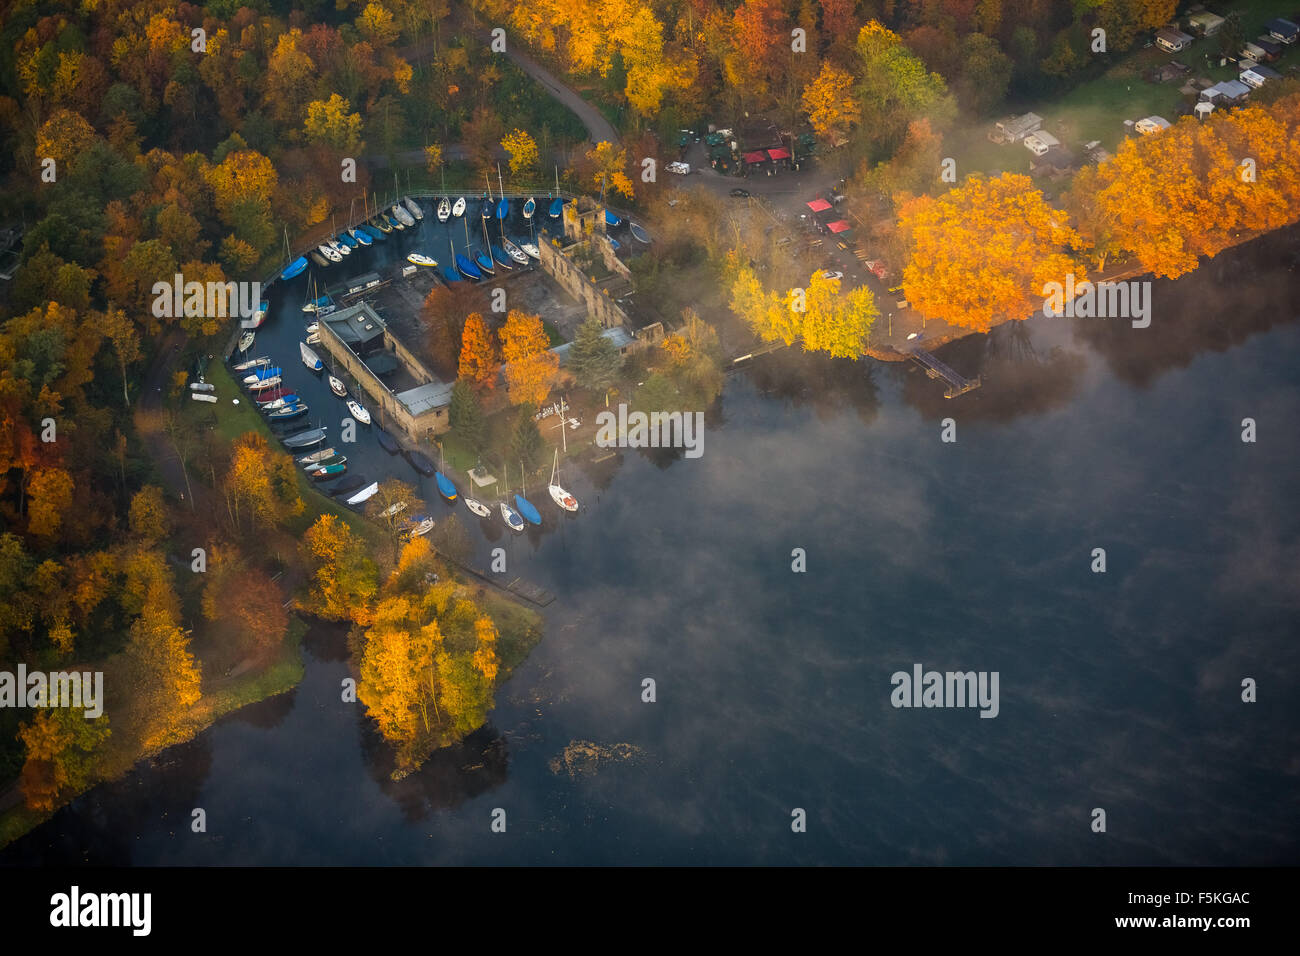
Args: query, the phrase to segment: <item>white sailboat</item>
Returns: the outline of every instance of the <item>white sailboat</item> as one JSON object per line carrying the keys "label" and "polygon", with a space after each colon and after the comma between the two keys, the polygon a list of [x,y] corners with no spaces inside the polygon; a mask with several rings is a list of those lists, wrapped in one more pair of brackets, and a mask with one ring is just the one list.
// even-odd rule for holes
{"label": "white sailboat", "polygon": [[347,389],[344,383],[332,374],[327,376],[329,386],[334,393],[339,397],[345,397],[347,394]]}
{"label": "white sailboat", "polygon": [[[548,492],[557,505],[567,511],[574,512],[578,511],[578,500],[558,483],[558,460],[559,450],[556,448],[551,479],[548,488]],[[565,427],[562,422],[561,428]]]}
{"label": "white sailboat", "polygon": [[499,510],[503,521],[512,531],[521,532],[524,530],[524,520],[506,501],[504,495],[508,493],[508,485],[503,492],[503,496],[499,504]]}
{"label": "white sailboat", "polygon": [[306,343],[300,341],[300,354],[304,365],[312,371],[321,371],[324,367],[322,361],[314,350]]}
{"label": "white sailboat", "polygon": [[346,500],[346,504],[352,505],[362,503],[377,494],[379,486],[377,481],[359,491],[355,494]]}

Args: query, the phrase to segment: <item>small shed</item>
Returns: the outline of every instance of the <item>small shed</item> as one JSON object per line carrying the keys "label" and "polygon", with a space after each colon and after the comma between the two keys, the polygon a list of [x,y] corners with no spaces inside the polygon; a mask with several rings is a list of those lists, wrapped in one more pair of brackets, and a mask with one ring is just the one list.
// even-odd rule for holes
{"label": "small shed", "polygon": [[1215,36],[1222,28],[1225,22],[1225,18],[1209,11],[1202,11],[1188,16],[1188,25],[1192,32],[1201,37]]}
{"label": "small shed", "polygon": [[997,142],[1008,143],[1020,142],[1028,135],[1040,129],[1043,121],[1042,117],[1032,112],[1000,121],[995,124],[995,131],[989,137]]}
{"label": "small shed", "polygon": [[1198,120],[1204,120],[1216,109],[1215,105],[1207,101],[1201,101],[1195,105],[1194,110],[1195,115]]}

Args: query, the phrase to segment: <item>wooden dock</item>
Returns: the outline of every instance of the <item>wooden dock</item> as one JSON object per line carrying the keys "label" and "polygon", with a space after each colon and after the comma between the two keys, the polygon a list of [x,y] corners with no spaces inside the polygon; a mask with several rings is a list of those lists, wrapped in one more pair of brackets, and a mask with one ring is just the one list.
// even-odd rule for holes
{"label": "wooden dock", "polygon": [[950,399],[980,387],[981,382],[980,378],[966,379],[930,353],[918,347],[914,347],[909,355],[926,369],[927,377],[943,379],[948,385],[944,397]]}

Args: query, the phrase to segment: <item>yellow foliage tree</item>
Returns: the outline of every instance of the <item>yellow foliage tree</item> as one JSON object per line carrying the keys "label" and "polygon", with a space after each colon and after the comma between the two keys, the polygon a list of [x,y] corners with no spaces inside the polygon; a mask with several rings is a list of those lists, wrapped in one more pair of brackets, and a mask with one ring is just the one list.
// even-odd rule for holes
{"label": "yellow foliage tree", "polygon": [[501,145],[510,155],[509,166],[512,176],[518,176],[523,173],[534,170],[539,159],[538,147],[530,134],[525,131],[516,128],[503,138]]}
{"label": "yellow foliage tree", "polygon": [[826,61],[815,79],[806,86],[801,103],[817,135],[833,139],[840,137],[856,124],[860,114],[859,106],[853,93],[854,77],[830,61]]}
{"label": "yellow foliage tree", "polygon": [[309,142],[343,152],[355,152],[361,148],[362,117],[350,111],[350,102],[335,92],[325,101],[313,101],[308,104],[304,132]]}

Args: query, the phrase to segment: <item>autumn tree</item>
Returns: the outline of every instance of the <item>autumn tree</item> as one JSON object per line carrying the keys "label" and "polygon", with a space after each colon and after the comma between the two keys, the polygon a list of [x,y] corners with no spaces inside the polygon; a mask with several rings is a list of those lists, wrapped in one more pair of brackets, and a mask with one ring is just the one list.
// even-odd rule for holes
{"label": "autumn tree", "polygon": [[589,183],[595,189],[614,189],[629,199],[633,199],[634,191],[632,182],[625,172],[627,165],[627,149],[616,149],[612,144],[602,141],[586,153],[586,157],[592,168]]}
{"label": "autumn tree", "polygon": [[311,574],[310,605],[314,614],[333,620],[352,620],[362,624],[368,622],[371,614],[370,604],[378,590],[378,568],[366,553],[363,541],[357,538],[343,521],[331,514],[322,514],[303,536],[302,549]]}
{"label": "autumn tree", "polygon": [[476,389],[486,392],[494,389],[500,372],[500,362],[496,344],[481,314],[475,311],[467,316],[461,335],[461,348],[458,366],[459,378],[468,382]]}
{"label": "autumn tree", "polygon": [[125,664],[134,705],[132,712],[143,747],[147,750],[178,740],[190,708],[199,701],[201,679],[198,666],[190,651],[188,635],[168,613],[147,606],[142,614],[131,626],[125,653]]}
{"label": "autumn tree", "polygon": [[[1212,256],[1255,231],[1275,229],[1300,219],[1300,157],[1293,147],[1300,128],[1300,94],[1290,94],[1269,105],[1214,113],[1205,123],[1183,120],[1158,135],[1126,140],[1108,162],[1082,169],[1074,181],[1068,200],[1083,235],[1094,245],[1098,262],[1114,252],[1135,259],[1144,269],[1162,277],[1176,277],[1196,268],[1200,256]],[[1247,168],[1241,157],[1250,157],[1254,163]]]}
{"label": "autumn tree", "polygon": [[503,138],[501,145],[509,155],[509,167],[512,177],[517,177],[525,173],[529,173],[535,170],[539,157],[537,145],[531,135],[525,131],[516,128]]}
{"label": "autumn tree", "polygon": [[84,790],[92,781],[95,773],[98,753],[111,733],[107,715],[87,720],[83,710],[59,707],[36,711],[31,720],[20,727],[18,736],[22,740],[26,755],[20,776],[20,785],[27,806],[33,810],[48,811],[55,809],[68,797]]}
{"label": "autumn tree", "polygon": [[297,471],[292,458],[271,448],[263,436],[249,431],[236,440],[223,486],[228,514],[235,529],[242,529],[246,520],[250,529],[265,529],[303,511],[305,507],[298,490]]}
{"label": "autumn tree", "polygon": [[205,576],[202,603],[203,616],[213,624],[223,641],[240,655],[250,655],[264,658],[281,646],[288,632],[289,620],[282,589],[270,576],[248,565],[233,547],[221,547],[212,549]]}
{"label": "autumn tree", "polygon": [[381,735],[395,747],[399,765],[408,768],[417,766],[438,738],[438,688],[435,660],[443,641],[436,619],[422,624],[418,611],[406,596],[385,597],[378,603],[372,623],[365,633],[357,694]]}
{"label": "autumn tree", "polygon": [[132,534],[148,543],[153,544],[166,537],[170,529],[170,521],[167,507],[161,488],[155,485],[145,485],[132,498],[129,511],[129,525]]}
{"label": "autumn tree", "polygon": [[519,310],[510,310],[505,323],[499,333],[502,343],[502,356],[505,363],[504,373],[510,402],[517,405],[539,405],[548,396],[559,366],[559,358],[550,349],[549,341],[540,316],[527,314]]}
{"label": "autumn tree", "polygon": [[327,100],[310,102],[307,107],[304,131],[308,142],[331,149],[337,152],[352,154],[364,148],[361,139],[362,119],[359,114],[350,112],[350,102],[334,92]]}
{"label": "autumn tree", "polygon": [[811,124],[818,135],[834,143],[838,141],[857,123],[860,111],[853,89],[855,81],[853,75],[827,60],[816,78],[805,88],[802,104]]}
{"label": "autumn tree", "polygon": [[442,146],[438,144],[430,144],[424,148],[426,164],[426,170],[431,174],[438,172],[443,166],[444,158],[444,154]]}
{"label": "autumn tree", "polygon": [[887,151],[900,140],[910,121],[925,116],[938,124],[948,123],[955,116],[955,108],[944,81],[939,74],[928,71],[920,59],[905,46],[899,36],[875,21],[869,21],[858,34],[858,50],[861,78],[856,90],[860,111],[860,127],[874,148]]}
{"label": "autumn tree", "polygon": [[57,537],[66,517],[71,517],[75,486],[72,476],[62,468],[52,467],[38,470],[33,473],[27,489],[28,501],[28,532],[36,537],[51,538]]}
{"label": "autumn tree", "polygon": [[910,246],[910,257],[903,273],[903,287],[911,305],[928,318],[940,318],[958,327],[984,331],[1000,319],[1023,318],[1041,306],[1046,282],[1063,282],[1071,272],[1079,283],[1087,277],[1084,264],[1075,253],[1083,244],[1063,211],[1051,208],[1028,176],[1007,174],[991,179],[976,174],[942,196],[917,198],[900,210],[900,229]]}

